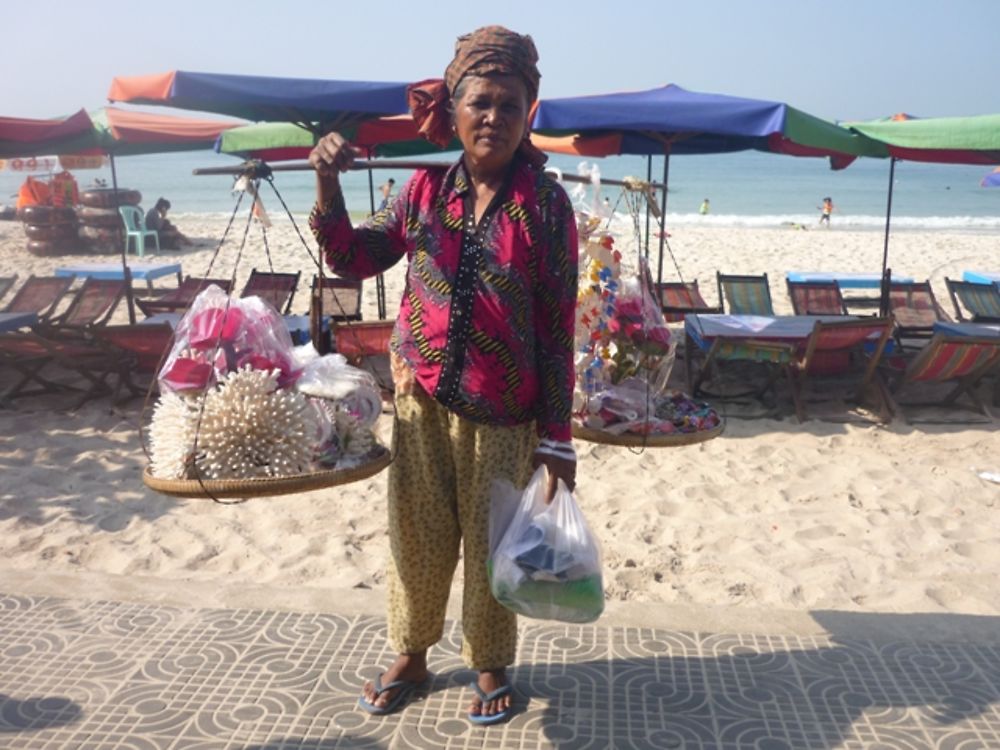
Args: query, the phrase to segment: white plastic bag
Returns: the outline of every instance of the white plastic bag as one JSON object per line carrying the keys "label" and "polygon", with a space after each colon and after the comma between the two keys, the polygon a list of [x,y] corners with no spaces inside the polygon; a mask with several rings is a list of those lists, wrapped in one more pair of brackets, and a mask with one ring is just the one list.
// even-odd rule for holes
{"label": "white plastic bag", "polygon": [[603,611],[604,601],[599,547],[574,497],[561,480],[551,505],[545,502],[548,475],[547,468],[540,466],[523,492],[504,480],[495,481],[491,490],[490,530],[491,552],[488,567],[492,593],[501,604],[516,613],[530,617],[576,623],[594,622]]}

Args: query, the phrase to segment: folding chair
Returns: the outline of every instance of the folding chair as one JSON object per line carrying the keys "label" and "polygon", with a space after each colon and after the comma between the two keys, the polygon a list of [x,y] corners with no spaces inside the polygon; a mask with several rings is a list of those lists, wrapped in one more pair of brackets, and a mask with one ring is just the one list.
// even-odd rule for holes
{"label": "folding chair", "polygon": [[118,351],[128,357],[130,366],[121,369],[119,383],[115,393],[115,403],[122,387],[127,388],[133,396],[142,395],[146,389],[136,383],[133,376],[139,374],[155,376],[171,347],[173,340],[173,327],[168,323],[153,324],[111,325],[93,329],[90,334],[109,350]]}
{"label": "folding chair", "polygon": [[89,277],[75,294],[66,310],[57,316],[53,316],[39,327],[45,329],[42,335],[57,334],[61,331],[70,332],[88,327],[103,325],[109,320],[118,304],[126,294],[126,282],[122,280],[108,280]]}
{"label": "folding chair", "polygon": [[[965,394],[983,414],[992,418],[990,410],[976,392],[976,388],[985,377],[1000,368],[1000,339],[936,334],[913,358],[904,368],[896,368],[888,377],[888,389],[894,410],[906,421],[910,421],[899,406],[951,406],[960,397]],[[908,385],[917,383],[932,384],[952,383],[956,385],[942,400],[927,402],[900,402],[896,395]]]}
{"label": "folding chair", "polygon": [[9,289],[12,288],[18,277],[17,273],[16,275],[5,277],[0,277],[0,300],[4,297]]}
{"label": "folding chair", "polygon": [[50,317],[73,282],[73,277],[42,277],[31,275],[20,287],[2,312],[23,313],[32,312],[37,314],[40,320],[45,320]]}
{"label": "folding chair", "polygon": [[[782,374],[789,379],[790,386],[795,388],[791,378],[790,366],[795,358],[796,351],[794,345],[775,342],[718,337],[713,341],[702,367],[691,388],[693,396],[706,396],[723,400],[736,399],[747,397],[758,399],[771,389]],[[744,391],[726,393],[705,391],[701,387],[705,379],[721,379],[719,363],[729,363],[736,362],[762,366],[767,370],[768,376],[762,384]]]}
{"label": "folding chair", "polygon": [[272,304],[278,312],[284,315],[289,313],[292,301],[300,279],[301,272],[291,273],[282,273],[260,272],[255,267],[241,293],[241,297],[258,296]]}
{"label": "folding chair", "polygon": [[953,280],[946,278],[945,281],[959,321],[967,320],[963,312],[963,308],[970,314],[972,322],[1000,322],[1000,288],[995,284],[984,284]]}
{"label": "folding chair", "polygon": [[764,315],[769,316],[774,315],[767,274],[758,275],[728,275],[717,272],[718,296],[720,307],[728,306],[730,314]]}
{"label": "folding chair", "polygon": [[700,293],[697,279],[689,282],[665,282],[655,285],[660,298],[661,308],[666,322],[682,322],[686,313],[721,313],[721,307],[708,305],[702,297]]}
{"label": "folding chair", "polygon": [[178,287],[157,298],[143,299],[138,298],[134,300],[139,309],[148,317],[160,313],[184,312],[191,304],[200,292],[210,285],[215,284],[228,294],[231,287],[231,279],[222,279],[202,278],[189,276],[180,283]]}
{"label": "folding chair", "polygon": [[[52,339],[33,333],[0,334],[0,366],[6,366],[17,371],[21,378],[0,395],[0,403],[18,396],[26,396],[68,391],[80,391],[82,395],[75,408],[95,397],[114,390],[108,383],[109,376],[117,375],[120,383],[132,361],[129,357],[96,344],[93,340],[85,339],[64,340]],[[43,374],[43,369],[55,367],[82,377],[87,386],[83,388],[63,382],[55,381]],[[27,388],[33,384],[37,387],[33,389]]]}
{"label": "folding chair", "polygon": [[897,341],[903,346],[903,339],[911,338],[930,338],[933,334],[934,322],[951,320],[936,299],[929,280],[924,282],[906,282],[894,281],[889,284],[888,293],[889,311],[896,325],[895,333]]}
{"label": "folding chair", "polygon": [[834,280],[826,282],[800,282],[786,281],[789,296],[795,315],[847,315],[848,311],[838,283]]}
{"label": "folding chair", "polygon": [[359,321],[363,318],[361,313],[362,291],[362,282],[335,277],[329,277],[325,276],[321,279],[314,274],[311,289],[313,293],[311,299],[313,304],[319,294],[324,317],[334,322],[351,321]]}
{"label": "folding chair", "polygon": [[346,357],[351,364],[372,373],[380,387],[384,399],[391,399],[394,389],[389,354],[389,344],[395,321],[385,320],[374,321],[333,323],[331,333],[335,351]]}
{"label": "folding chair", "polygon": [[[874,383],[878,386],[876,393],[879,403],[879,418],[887,422],[891,414],[877,370],[892,330],[892,321],[888,318],[860,318],[841,321],[828,322],[818,320],[806,342],[804,353],[791,364],[794,385],[792,390],[796,413],[800,421],[806,421],[804,394],[807,383],[813,377],[849,374],[856,369],[852,365],[852,360],[867,361],[856,391],[856,400],[862,401],[866,390]],[[865,351],[865,347],[875,347],[870,357]]]}

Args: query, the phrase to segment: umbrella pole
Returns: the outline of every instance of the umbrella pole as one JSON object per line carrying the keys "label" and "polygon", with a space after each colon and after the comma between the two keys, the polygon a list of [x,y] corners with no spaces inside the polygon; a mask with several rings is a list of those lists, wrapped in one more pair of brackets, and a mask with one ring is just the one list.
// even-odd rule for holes
{"label": "umbrella pole", "polygon": [[895,164],[897,159],[894,157],[890,157],[890,164],[889,181],[887,201],[887,207],[883,254],[881,272],[884,277],[887,266],[888,250],[889,246],[890,224],[894,182],[894,174]]}
{"label": "umbrella pole", "polygon": [[[379,273],[376,277],[376,293],[377,313],[379,320],[384,320],[386,317],[384,275]],[[370,204],[370,210],[371,214],[375,214],[375,201],[373,177],[373,171],[370,166],[367,170],[368,177]],[[370,148],[368,154],[369,161],[372,156]]]}
{"label": "umbrella pole", "polygon": [[657,284],[662,284],[662,275],[664,252],[667,228],[666,227],[666,215],[668,184],[670,152],[670,147],[668,143],[665,149],[660,212],[661,214],[661,227],[659,247],[658,269],[657,276]]}
{"label": "umbrella pole", "polygon": [[[645,238],[645,256],[648,262],[649,254],[649,241],[650,233],[651,213],[648,201],[646,203],[646,215]],[[652,184],[652,153],[647,156],[647,183]]]}
{"label": "umbrella pole", "polygon": [[[125,291],[126,301],[129,319],[129,324],[135,324],[136,320],[130,271],[127,261],[127,238],[122,229],[120,224],[118,229],[121,251],[121,256],[125,286]],[[114,154],[109,152],[109,158],[112,175],[112,179],[114,203],[117,211],[118,203],[118,186]]]}

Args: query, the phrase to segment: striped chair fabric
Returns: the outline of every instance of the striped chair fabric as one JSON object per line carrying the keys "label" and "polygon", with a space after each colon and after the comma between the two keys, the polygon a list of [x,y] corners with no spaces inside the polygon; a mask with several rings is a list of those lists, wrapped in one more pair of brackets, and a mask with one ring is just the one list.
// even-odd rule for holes
{"label": "striped chair fabric", "polygon": [[963,313],[963,308],[970,313],[972,321],[981,322],[1000,321],[1000,288],[995,284],[983,284],[952,280],[945,278],[946,284],[954,305],[959,321],[966,319]]}
{"label": "striped chair fabric", "polygon": [[768,280],[766,273],[758,276],[754,275],[730,275],[717,273],[718,290],[720,305],[727,304],[730,314],[765,315],[769,316],[774,314]]}
{"label": "striped chair fabric", "polygon": [[656,286],[659,293],[662,313],[666,322],[682,322],[687,313],[715,313],[720,312],[721,308],[708,305],[701,296],[697,279],[689,282],[662,282]]}
{"label": "striped chair fabric", "polygon": [[795,315],[847,315],[847,309],[839,285],[836,281],[822,282],[797,282],[787,281],[788,292]]}

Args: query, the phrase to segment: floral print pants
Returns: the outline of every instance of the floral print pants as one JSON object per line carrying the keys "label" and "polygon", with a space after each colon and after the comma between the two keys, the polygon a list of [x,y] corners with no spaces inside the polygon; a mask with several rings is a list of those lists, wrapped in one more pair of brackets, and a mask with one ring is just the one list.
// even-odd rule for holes
{"label": "floral print pants", "polygon": [[388,473],[390,556],[388,582],[388,617],[390,642],[399,653],[419,653],[438,641],[443,633],[446,608],[461,541],[464,555],[463,632],[462,658],[469,667],[478,670],[499,669],[512,663],[515,659],[517,631],[515,615],[497,603],[491,594],[486,567],[489,550],[488,526],[491,484],[495,478],[506,478],[516,486],[525,487],[531,475],[531,458],[538,441],[533,422],[508,428],[478,424],[451,413],[417,386],[408,393],[396,393],[397,420],[393,438],[395,456]]}

